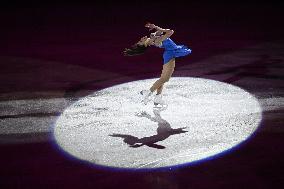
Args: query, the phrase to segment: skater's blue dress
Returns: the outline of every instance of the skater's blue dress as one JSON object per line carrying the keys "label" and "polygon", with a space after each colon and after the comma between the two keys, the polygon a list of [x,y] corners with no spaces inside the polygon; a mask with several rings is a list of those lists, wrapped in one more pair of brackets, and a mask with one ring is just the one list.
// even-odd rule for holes
{"label": "skater's blue dress", "polygon": [[163,54],[163,63],[165,64],[167,63],[173,58],[184,56],[185,56],[191,53],[191,49],[184,45],[177,45],[169,38],[168,38],[163,41],[161,46],[158,47],[162,48],[166,49],[165,50]]}

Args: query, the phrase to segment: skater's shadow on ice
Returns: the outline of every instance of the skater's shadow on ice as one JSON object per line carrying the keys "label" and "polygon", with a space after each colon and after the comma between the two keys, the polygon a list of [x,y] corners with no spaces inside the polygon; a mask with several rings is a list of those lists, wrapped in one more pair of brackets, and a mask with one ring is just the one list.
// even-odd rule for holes
{"label": "skater's shadow on ice", "polygon": [[140,112],[135,115],[139,117],[144,117],[156,123],[158,123],[157,134],[154,135],[141,138],[136,137],[131,135],[121,134],[113,134],[108,136],[124,138],[123,139],[123,141],[131,147],[134,148],[140,147],[145,145],[149,147],[160,149],[163,149],[167,147],[160,145],[156,144],[157,142],[162,141],[166,139],[172,135],[188,132],[188,131],[183,130],[187,127],[184,127],[175,129],[171,128],[171,125],[166,120],[161,117],[160,112],[164,110],[163,108],[155,109],[154,107],[153,111],[154,115],[154,117],[153,117],[145,111]]}

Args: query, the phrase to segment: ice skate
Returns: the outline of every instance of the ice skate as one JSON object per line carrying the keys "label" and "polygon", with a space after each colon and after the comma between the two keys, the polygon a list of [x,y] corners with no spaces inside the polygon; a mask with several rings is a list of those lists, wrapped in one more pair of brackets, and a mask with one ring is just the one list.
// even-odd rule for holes
{"label": "ice skate", "polygon": [[140,93],[143,97],[142,103],[143,102],[146,106],[147,104],[151,99],[151,95],[154,94],[149,90],[142,90],[141,92],[140,90]]}
{"label": "ice skate", "polygon": [[162,95],[160,94],[158,95],[156,95],[154,99],[154,104],[157,108],[159,106],[162,107],[167,106],[167,105],[163,99],[162,100]]}

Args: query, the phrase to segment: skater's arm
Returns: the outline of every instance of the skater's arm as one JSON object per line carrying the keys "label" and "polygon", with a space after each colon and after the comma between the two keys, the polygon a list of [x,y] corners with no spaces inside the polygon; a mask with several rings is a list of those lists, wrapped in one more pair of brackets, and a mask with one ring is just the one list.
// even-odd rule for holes
{"label": "skater's arm", "polygon": [[155,44],[159,44],[163,41],[171,36],[174,32],[173,30],[169,29],[164,29],[153,24],[149,23],[148,23],[144,26],[146,27],[150,29],[150,30],[155,29],[159,32],[161,33],[165,33],[165,34],[160,36],[160,37],[155,40]]}
{"label": "skater's arm", "polygon": [[172,32],[173,34],[174,31],[170,29],[164,29],[155,25],[154,26],[154,30],[155,28],[158,32],[162,32],[167,33]]}
{"label": "skater's arm", "polygon": [[158,31],[160,33],[172,31],[174,31],[169,29],[164,29],[160,27],[150,23],[146,23],[145,27],[149,28],[149,30],[156,29],[156,31]]}
{"label": "skater's arm", "polygon": [[163,41],[171,36],[174,32],[173,30],[167,29],[164,35],[162,35],[155,40],[154,43],[158,46],[160,46]]}

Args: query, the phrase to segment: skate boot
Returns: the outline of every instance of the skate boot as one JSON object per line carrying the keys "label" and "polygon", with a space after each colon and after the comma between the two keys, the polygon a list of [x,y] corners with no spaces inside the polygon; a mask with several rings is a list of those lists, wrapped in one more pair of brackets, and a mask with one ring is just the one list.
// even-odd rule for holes
{"label": "skate boot", "polygon": [[150,98],[153,93],[149,90],[143,90],[139,93],[143,96],[143,99],[142,101],[146,106],[147,104],[151,99]]}
{"label": "skate boot", "polygon": [[166,106],[166,104],[164,100],[162,99],[162,95],[160,94],[158,95],[156,95],[154,99],[154,105],[156,106],[160,105],[161,106]]}

